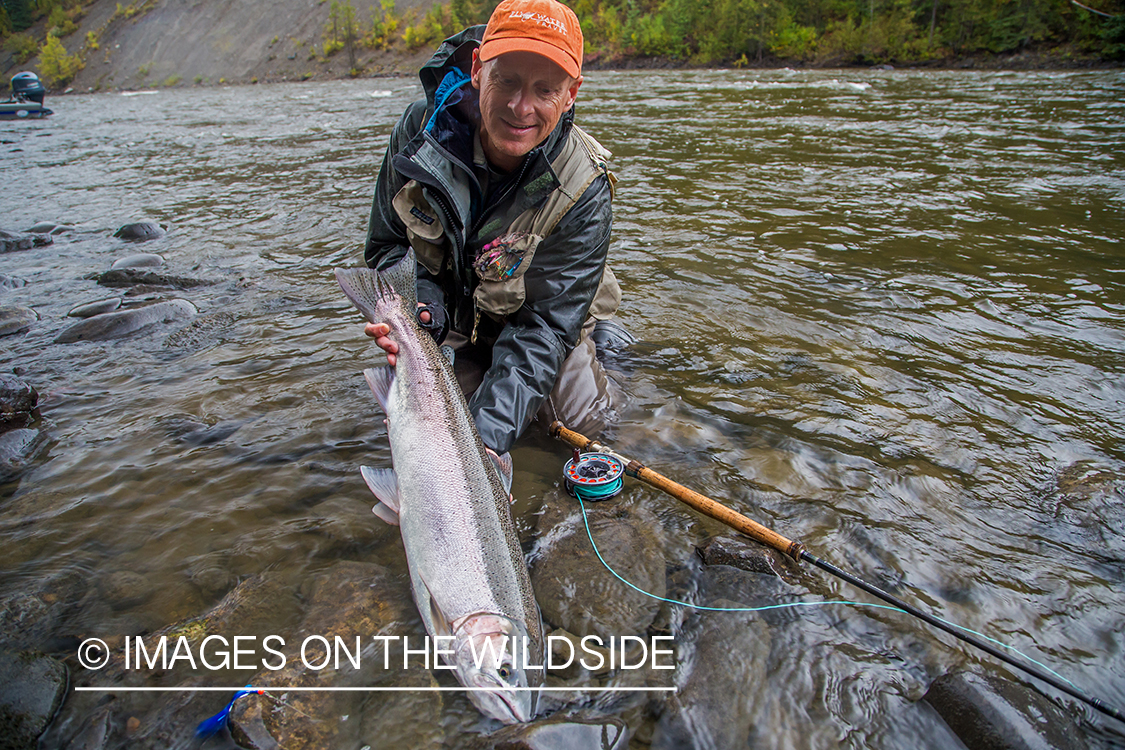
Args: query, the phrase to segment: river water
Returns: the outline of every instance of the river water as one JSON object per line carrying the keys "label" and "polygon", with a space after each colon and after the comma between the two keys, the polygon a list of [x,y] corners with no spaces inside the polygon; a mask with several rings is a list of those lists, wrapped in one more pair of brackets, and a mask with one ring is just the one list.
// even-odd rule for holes
{"label": "river water", "polygon": [[[1098,72],[775,71],[591,72],[579,96],[578,121],[613,152],[618,185],[611,261],[626,292],[620,319],[641,342],[622,377],[630,400],[611,438],[647,464],[807,545],[811,551],[944,617],[1025,653],[1112,705],[1124,706],[1125,518],[1125,73]],[[0,488],[0,594],[8,603],[34,595],[47,602],[58,581],[82,581],[72,608],[43,627],[53,639],[149,633],[209,609],[235,582],[268,570],[281,573],[293,591],[340,559],[376,562],[405,574],[397,532],[374,518],[358,465],[390,465],[384,426],[359,371],[377,360],[355,313],[330,277],[333,266],[359,264],[370,199],[389,131],[421,87],[408,78],[56,97],[49,121],[0,123],[0,227],[21,231],[42,220],[72,226],[52,246],[0,256],[0,271],[29,283],[0,295],[41,315],[30,331],[0,339],[0,365],[38,388],[48,444],[19,481]],[[934,678],[956,668],[1016,678],[1008,669],[901,614],[836,605],[799,613],[769,627],[771,665],[763,680],[728,697],[751,722],[755,747],[918,747],[945,731],[917,702]],[[52,344],[73,305],[116,294],[85,278],[138,250],[163,254],[168,271],[217,282],[180,293],[215,324],[202,338],[169,342],[170,325],[105,343]],[[529,546],[544,505],[570,502],[557,487],[568,450],[535,425],[514,451],[517,522]],[[622,500],[656,513],[669,570],[695,567],[693,545],[723,528],[629,479]],[[1123,729],[1069,698],[1060,699],[1094,747],[1121,743]],[[111,237],[118,226],[141,218],[166,224],[168,235],[136,247]],[[837,581],[792,590],[801,599],[869,599]],[[648,745],[655,711],[628,713],[634,748]],[[463,697],[446,694],[449,726],[470,723],[475,711]],[[122,571],[142,590],[105,602]]]}

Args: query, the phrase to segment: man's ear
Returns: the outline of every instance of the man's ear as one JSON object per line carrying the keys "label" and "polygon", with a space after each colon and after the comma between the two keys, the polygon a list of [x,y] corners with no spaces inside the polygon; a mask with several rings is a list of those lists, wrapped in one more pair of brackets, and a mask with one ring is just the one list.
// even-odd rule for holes
{"label": "man's ear", "polygon": [[570,108],[575,102],[579,89],[584,81],[581,75],[573,79],[568,89],[568,102],[563,111],[569,110]]}
{"label": "man's ear", "polygon": [[472,51],[472,57],[470,77],[471,81],[471,85],[479,91],[481,87],[481,79],[483,68],[483,64],[479,58],[479,48]]}

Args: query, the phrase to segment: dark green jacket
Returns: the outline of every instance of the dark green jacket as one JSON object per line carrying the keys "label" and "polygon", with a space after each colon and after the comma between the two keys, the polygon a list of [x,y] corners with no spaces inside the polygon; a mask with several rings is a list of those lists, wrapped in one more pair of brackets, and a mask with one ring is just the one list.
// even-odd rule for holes
{"label": "dark green jacket", "polygon": [[525,210],[544,203],[559,184],[550,164],[566,142],[572,128],[574,110],[567,111],[546,141],[527,155],[520,170],[484,195],[472,168],[473,138],[479,115],[476,90],[467,82],[435,106],[435,94],[453,66],[469,73],[472,50],[478,46],[484,27],[478,25],[446,40],[419,73],[427,98],[410,105],[393,131],[376,187],[365,250],[366,264],[384,269],[403,256],[410,243],[405,225],[391,203],[406,183],[414,179],[424,190],[432,214],[415,212],[424,221],[433,222],[443,260],[440,265],[419,263],[419,302],[444,307],[451,329],[492,345],[492,364],[469,404],[484,443],[500,453],[508,450],[528,424],[553,387],[561,363],[576,344],[605,270],[612,220],[609,174],[599,175],[547,237],[540,242],[528,267],[522,271],[526,296],[520,308],[498,319],[478,313],[472,294],[480,282],[472,263],[483,246],[506,232],[511,222]]}

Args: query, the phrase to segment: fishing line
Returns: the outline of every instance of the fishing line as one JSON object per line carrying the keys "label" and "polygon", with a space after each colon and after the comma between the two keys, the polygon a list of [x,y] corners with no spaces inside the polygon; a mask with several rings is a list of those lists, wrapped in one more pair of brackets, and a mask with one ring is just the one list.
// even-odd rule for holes
{"label": "fishing line", "polygon": [[[803,601],[753,607],[716,607],[700,605],[659,596],[644,590],[626,579],[610,566],[602,556],[592,535],[584,500],[593,498],[583,498],[583,492],[574,493],[579,501],[588,538],[598,559],[608,572],[627,586],[643,595],[659,601],[700,610],[723,612],[758,612],[789,608],[840,605],[888,610],[905,614],[909,614],[906,610],[895,606],[843,600],[826,600],[809,602]],[[964,632],[972,634],[1011,651],[1030,663],[1034,664],[1076,688],[1073,683],[1049,667],[1013,647],[988,636],[944,619],[935,617],[948,625]]]}
{"label": "fishing line", "polygon": [[[576,449],[576,460],[580,459],[582,451],[593,451],[620,462],[624,467],[624,473],[668,494],[702,514],[719,521],[746,536],[799,562],[806,562],[891,605],[888,609],[898,609],[1071,696],[1107,715],[1125,723],[1125,712],[1089,695],[1053,670],[1013,648],[994,639],[938,617],[810,553],[803,543],[791,539],[702,494],[684,486],[644,465],[565,427],[561,422],[555,421],[550,427],[550,434]],[[598,554],[602,564],[618,577]],[[606,479],[596,477],[595,485]],[[856,606],[873,606],[865,603],[855,603]]]}

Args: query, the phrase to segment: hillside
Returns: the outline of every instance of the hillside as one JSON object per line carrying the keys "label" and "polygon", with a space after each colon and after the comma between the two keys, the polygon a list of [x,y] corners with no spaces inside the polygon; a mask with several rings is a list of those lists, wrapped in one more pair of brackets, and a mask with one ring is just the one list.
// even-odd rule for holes
{"label": "hillside", "polygon": [[[96,0],[85,5],[86,12],[74,31],[61,40],[69,55],[84,50],[85,65],[67,86],[74,91],[132,89],[157,86],[278,81],[344,77],[352,70],[347,52],[340,50],[326,58],[323,52],[333,4],[317,0],[141,0],[124,8],[115,0]],[[400,41],[379,52],[358,44],[356,72],[362,75],[414,74],[433,48],[429,45],[412,52]],[[395,10],[406,23],[422,16],[434,0],[397,0]],[[38,56],[18,64],[8,50],[0,54],[0,69],[5,70],[5,80],[20,70],[41,70]],[[46,34],[41,20],[27,32],[41,39]],[[370,27],[370,9],[360,7],[361,22]],[[98,49],[89,48],[87,41],[92,33]]]}

